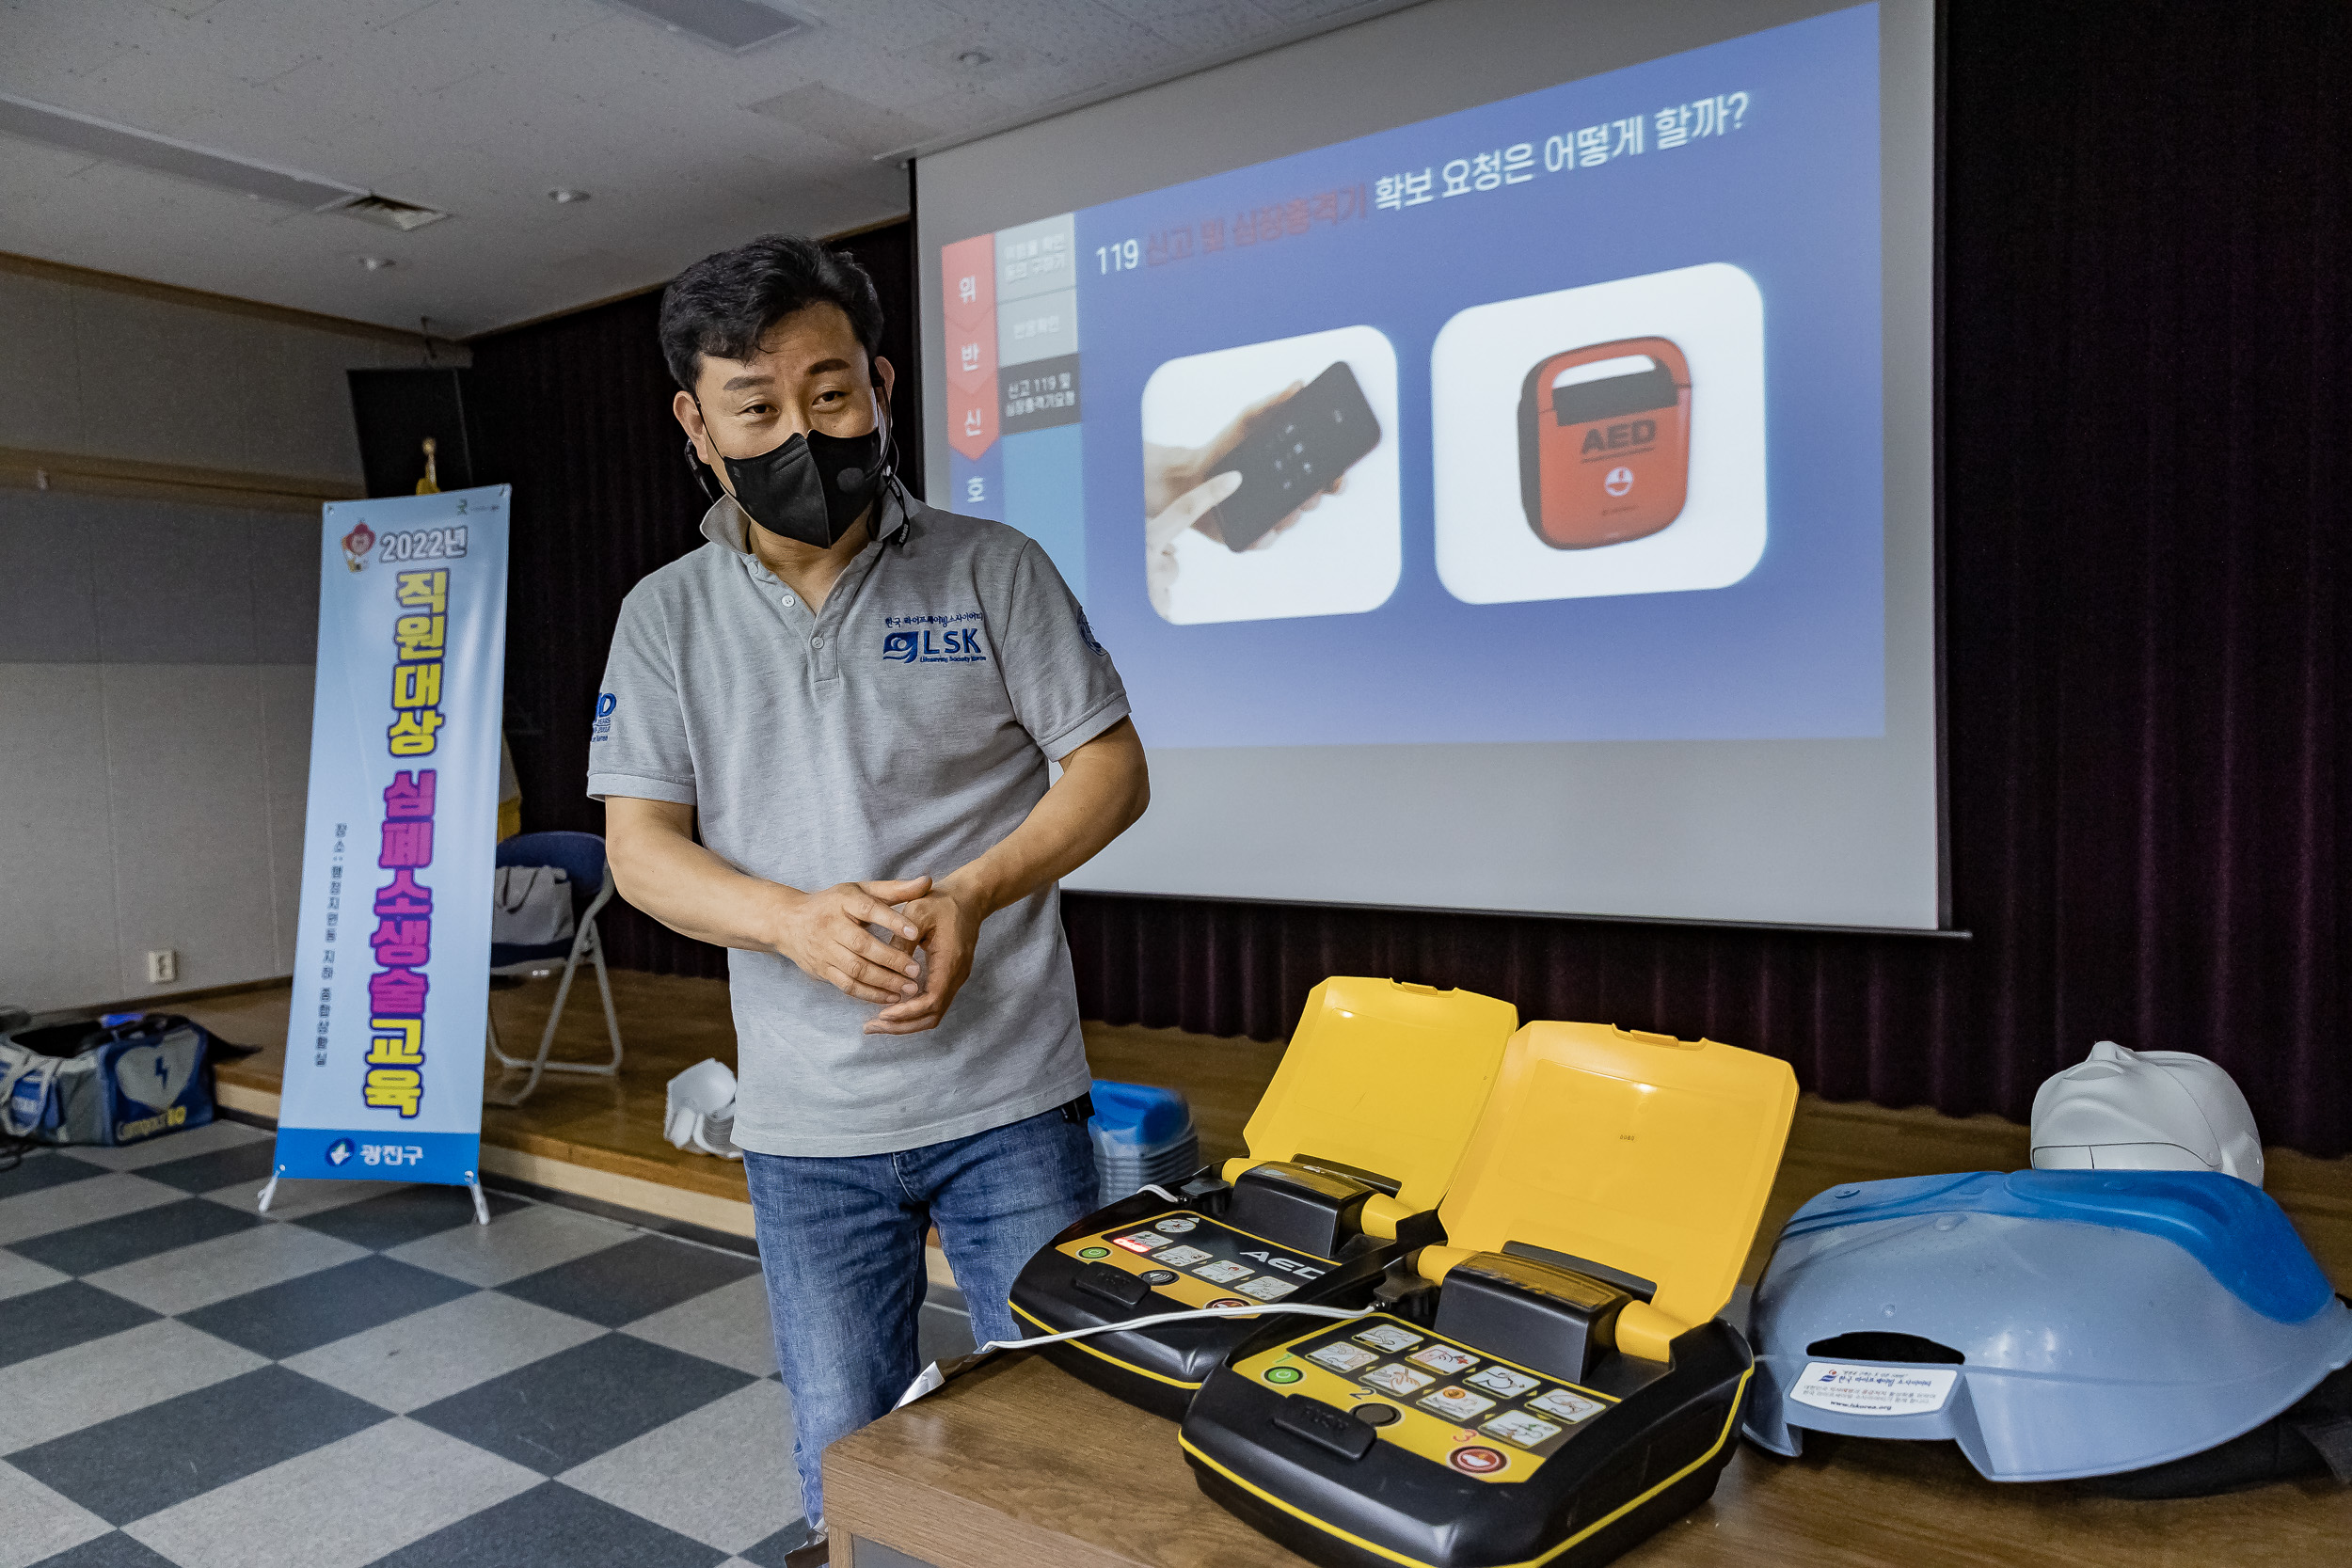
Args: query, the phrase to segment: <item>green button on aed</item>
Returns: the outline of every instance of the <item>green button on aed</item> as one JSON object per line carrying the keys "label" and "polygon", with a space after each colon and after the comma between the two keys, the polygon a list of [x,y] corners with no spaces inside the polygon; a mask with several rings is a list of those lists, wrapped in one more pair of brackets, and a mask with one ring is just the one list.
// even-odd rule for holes
{"label": "green button on aed", "polygon": [[1271,1384],[1288,1385],[1301,1380],[1302,1372],[1298,1368],[1291,1366],[1278,1366],[1268,1370],[1264,1374],[1264,1380]]}
{"label": "green button on aed", "polygon": [[1077,1256],[1083,1259],[1099,1259],[1109,1256],[1109,1248],[1095,1246],[1079,1249]]}

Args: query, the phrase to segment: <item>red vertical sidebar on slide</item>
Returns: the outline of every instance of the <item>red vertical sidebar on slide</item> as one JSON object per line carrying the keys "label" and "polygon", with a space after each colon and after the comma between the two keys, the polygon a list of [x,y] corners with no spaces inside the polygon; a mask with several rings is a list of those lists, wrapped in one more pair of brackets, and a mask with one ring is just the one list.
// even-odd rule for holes
{"label": "red vertical sidebar on slide", "polygon": [[979,460],[997,436],[996,333],[994,242],[993,233],[980,235],[943,247],[943,300],[946,333],[948,438],[953,449],[968,459]]}

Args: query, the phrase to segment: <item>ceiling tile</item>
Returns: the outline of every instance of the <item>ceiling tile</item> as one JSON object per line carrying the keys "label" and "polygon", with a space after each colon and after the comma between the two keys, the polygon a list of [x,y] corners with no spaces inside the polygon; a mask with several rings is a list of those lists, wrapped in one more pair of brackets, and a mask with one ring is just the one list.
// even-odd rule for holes
{"label": "ceiling tile", "polygon": [[[1166,72],[1354,5],[1304,0],[791,0],[818,27],[733,57],[596,0],[0,0],[0,90],[450,211],[452,219],[408,233],[309,214],[0,137],[0,249],[408,328],[423,314],[450,332],[474,332],[658,281],[702,254],[768,229],[834,231],[905,211],[907,175],[873,154],[999,125],[1018,114]],[[545,194],[557,185],[590,191],[590,201],[558,207]],[[397,264],[370,274],[358,259],[371,254]],[[992,56],[977,70],[955,59],[971,49]]]}
{"label": "ceiling tile", "polygon": [[1100,0],[1168,42],[1189,52],[1211,53],[1240,47],[1252,40],[1277,31],[1285,26],[1248,0],[1203,0],[1197,4],[1159,4],[1152,0]]}
{"label": "ceiling tile", "polygon": [[823,82],[808,84],[746,107],[753,112],[870,156],[918,143],[936,134],[936,129],[898,113],[844,92]]}

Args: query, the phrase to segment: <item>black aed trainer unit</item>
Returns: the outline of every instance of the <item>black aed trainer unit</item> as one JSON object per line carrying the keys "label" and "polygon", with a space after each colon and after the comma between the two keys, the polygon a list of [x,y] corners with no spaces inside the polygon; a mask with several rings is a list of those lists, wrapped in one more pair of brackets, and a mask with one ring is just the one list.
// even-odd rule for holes
{"label": "black aed trainer unit", "polygon": [[1347,1568],[1530,1568],[1602,1563],[1706,1499],[1731,1455],[1754,1356],[1740,1333],[1718,1319],[1753,1238],[1792,1117],[1797,1086],[1787,1063],[1728,1047],[1589,1025],[1543,1022],[1519,1030],[1439,1217],[1451,1239],[1393,1263],[1376,1291],[1377,1314],[1339,1323],[1266,1321],[1208,1378],[1184,1417],[1179,1440],[1205,1494],[1305,1558]]}
{"label": "black aed trainer unit", "polygon": [[1174,1192],[1150,1188],[1107,1206],[1061,1232],[1024,1266],[1009,1293],[1013,1315],[1040,1335],[1089,1329],[1190,1308],[1226,1307],[1235,1315],[1111,1330],[1043,1347],[1043,1354],[1078,1376],[1131,1402],[1176,1419],[1208,1375],[1240,1342],[1271,1320],[1236,1310],[1250,1306],[1364,1306],[1391,1262],[1444,1238],[1434,1212],[1486,1100],[1518,1015],[1507,1002],[1375,978],[1331,977],[1315,988],[1277,1073],[1244,1131],[1250,1154],[1200,1173]]}

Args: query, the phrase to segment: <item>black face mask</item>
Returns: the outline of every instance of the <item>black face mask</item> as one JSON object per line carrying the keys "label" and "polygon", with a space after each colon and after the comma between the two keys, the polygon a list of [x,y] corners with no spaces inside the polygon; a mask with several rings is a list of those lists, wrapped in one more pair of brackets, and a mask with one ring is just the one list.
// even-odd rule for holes
{"label": "black face mask", "polygon": [[[837,437],[819,432],[795,433],[769,452],[744,459],[723,457],[737,503],[755,522],[771,532],[819,548],[830,548],[850,529],[880,493],[886,472],[887,436],[879,420],[875,430],[862,436]],[[715,500],[721,492],[689,441],[686,457],[707,495]]]}

